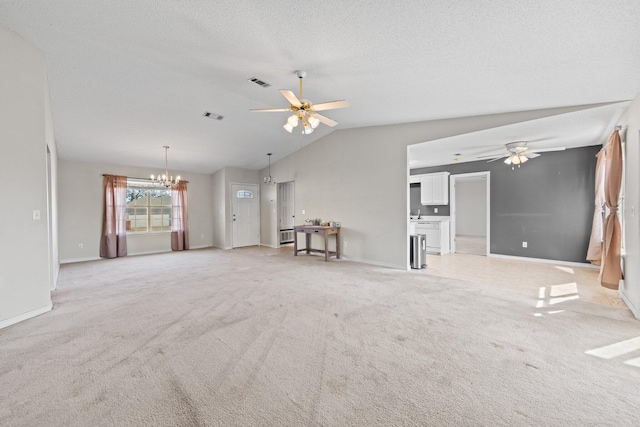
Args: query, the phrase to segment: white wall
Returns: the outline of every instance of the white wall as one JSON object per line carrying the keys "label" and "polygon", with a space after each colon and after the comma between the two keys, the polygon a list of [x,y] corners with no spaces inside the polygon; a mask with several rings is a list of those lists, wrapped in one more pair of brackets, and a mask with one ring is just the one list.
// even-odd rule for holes
{"label": "white wall", "polygon": [[[62,263],[98,259],[102,221],[103,197],[103,174],[110,174],[144,178],[158,171],[153,169],[127,166],[84,162],[60,159],[58,163],[59,175],[59,243],[60,259]],[[213,222],[211,217],[212,201],[211,177],[209,175],[181,172],[181,177],[188,182],[188,206],[190,249],[213,246]],[[148,234],[128,234],[127,239],[128,255],[170,251],[170,233],[150,233]]]}
{"label": "white wall", "polygon": [[[4,184],[2,191],[3,207],[0,211],[0,223],[2,227],[0,242],[0,328],[49,310],[51,306],[50,290],[51,268],[49,255],[49,232],[47,212],[47,119],[50,112],[47,108],[47,91],[44,55],[12,32],[0,27],[0,179]],[[34,210],[40,211],[40,220],[34,220],[32,214]]]}
{"label": "white wall", "polygon": [[225,172],[225,168],[223,168],[214,173],[211,177],[212,193],[212,206],[213,236],[213,246],[222,249],[229,249],[226,246],[226,218],[225,213],[226,209]]}
{"label": "white wall", "polygon": [[58,219],[58,202],[57,179],[57,166],[58,160],[52,116],[51,106],[49,92],[47,82],[45,93],[45,137],[46,145],[49,150],[47,163],[49,184],[48,197],[49,219],[48,223],[49,231],[49,255],[50,263],[49,267],[50,273],[50,289],[53,290],[57,288],[57,281],[60,269],[59,254]]}
{"label": "white wall", "polygon": [[[302,224],[305,218],[317,218],[342,222],[341,238],[342,254],[348,259],[405,269],[408,261],[407,222],[406,214],[409,208],[407,196],[408,181],[407,146],[413,144],[563,113],[579,110],[586,107],[565,108],[501,114],[362,128],[338,130],[271,165],[271,175],[277,182],[296,181],[295,198],[297,223]],[[262,235],[266,242],[274,233],[277,223],[272,217],[264,215],[262,219]],[[267,173],[266,167],[259,175]],[[263,199],[270,196],[263,193]]]}
{"label": "white wall", "polygon": [[626,152],[625,187],[624,209],[622,213],[625,226],[625,253],[623,253],[625,278],[620,287],[621,296],[637,318],[640,319],[640,201],[640,175],[639,171],[640,161],[640,94],[638,94],[632,102],[619,122],[619,124],[627,127],[625,148]]}
{"label": "white wall", "polygon": [[455,188],[456,206],[456,235],[479,236],[486,236],[487,219],[486,216],[486,180],[472,181],[456,180]]}

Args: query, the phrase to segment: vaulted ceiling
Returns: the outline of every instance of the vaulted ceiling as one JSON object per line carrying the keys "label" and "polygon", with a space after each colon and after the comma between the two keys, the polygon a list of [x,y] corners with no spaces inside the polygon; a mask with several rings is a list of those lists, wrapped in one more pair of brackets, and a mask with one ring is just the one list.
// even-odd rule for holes
{"label": "vaulted ceiling", "polygon": [[[540,0],[533,2],[495,1],[407,1],[209,0],[117,0],[101,1],[53,0],[0,1],[0,24],[14,31],[46,54],[56,140],[60,158],[157,167],[164,161],[163,145],[170,145],[170,167],[209,174],[226,165],[256,169],[266,167],[268,151],[275,161],[337,129],[629,100],[640,91],[640,9],[636,1]],[[297,90],[296,69],[306,70],[305,97],[317,103],[339,99],[350,100],[351,108],[327,111],[325,115],[339,122],[335,129],[322,125],[311,135],[283,131],[286,113],[249,113],[249,109],[289,106],[277,89]],[[603,108],[598,120],[609,123],[619,109]],[[272,85],[266,89],[247,80],[254,76]],[[205,110],[225,117],[220,121],[202,117]]]}

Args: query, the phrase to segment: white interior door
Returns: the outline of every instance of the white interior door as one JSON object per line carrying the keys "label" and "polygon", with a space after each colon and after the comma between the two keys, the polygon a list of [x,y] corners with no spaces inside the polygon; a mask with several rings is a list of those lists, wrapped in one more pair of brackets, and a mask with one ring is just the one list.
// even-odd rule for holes
{"label": "white interior door", "polygon": [[252,184],[232,184],[232,233],[233,247],[255,246],[259,244],[259,193],[259,189],[258,185]]}
{"label": "white interior door", "polygon": [[294,182],[287,182],[278,184],[279,222],[279,226],[280,230],[292,229],[295,224],[294,187]]}

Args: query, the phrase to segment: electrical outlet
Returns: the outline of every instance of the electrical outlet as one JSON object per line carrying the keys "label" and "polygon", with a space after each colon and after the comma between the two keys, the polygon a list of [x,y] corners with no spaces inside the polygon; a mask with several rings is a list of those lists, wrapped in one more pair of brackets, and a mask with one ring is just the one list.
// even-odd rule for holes
{"label": "electrical outlet", "polygon": [[303,209],[302,212],[303,215],[307,212]]}
{"label": "electrical outlet", "polygon": [[438,207],[434,208],[434,213],[438,213],[438,208],[436,208]]}
{"label": "electrical outlet", "polygon": [[79,249],[83,249],[83,243],[79,243],[78,245]]}
{"label": "electrical outlet", "polygon": [[522,242],[522,247],[525,248],[529,247],[527,245],[529,244],[525,241]]}
{"label": "electrical outlet", "polygon": [[40,210],[33,210],[33,216],[32,214],[33,220],[40,220]]}

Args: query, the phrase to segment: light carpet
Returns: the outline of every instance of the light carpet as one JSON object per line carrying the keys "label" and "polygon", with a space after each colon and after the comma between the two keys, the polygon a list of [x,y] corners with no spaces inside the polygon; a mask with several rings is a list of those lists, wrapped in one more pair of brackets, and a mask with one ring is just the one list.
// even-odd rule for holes
{"label": "light carpet", "polygon": [[640,336],[640,325],[627,310],[571,300],[541,314],[535,294],[339,260],[325,261],[319,256],[293,256],[289,249],[250,248],[225,251],[210,249],[63,265],[52,312],[0,330],[0,426],[152,425],[157,426],[296,426],[507,425],[638,425],[640,418],[640,367],[625,363],[640,356],[640,348],[630,348],[608,359],[584,353]]}

